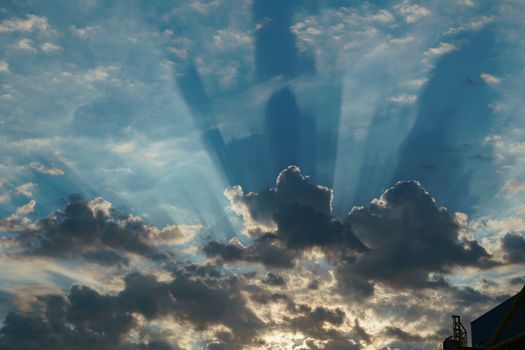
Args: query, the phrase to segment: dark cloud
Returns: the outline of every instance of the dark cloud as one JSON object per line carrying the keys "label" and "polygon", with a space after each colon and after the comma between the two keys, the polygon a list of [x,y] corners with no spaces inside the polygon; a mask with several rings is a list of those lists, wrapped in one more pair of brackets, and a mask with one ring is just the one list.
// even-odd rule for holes
{"label": "dark cloud", "polygon": [[384,333],[387,337],[402,341],[404,343],[421,342],[425,340],[425,339],[422,335],[410,333],[405,331],[400,328],[393,326],[389,326],[385,328]]}
{"label": "dark cloud", "polygon": [[359,344],[348,340],[343,339],[339,339],[337,340],[331,340],[325,345],[324,350],[360,350],[361,348]]}
{"label": "dark cloud", "polygon": [[146,225],[137,217],[120,215],[110,207],[109,203],[100,198],[93,200],[86,200],[77,195],[71,195],[68,200],[63,211],[57,211],[45,218],[20,230],[17,240],[26,254],[74,258],[82,257],[87,260],[104,265],[128,265],[129,259],[125,254],[135,254],[154,259],[163,259],[157,248],[157,244],[164,239],[175,239],[183,237],[181,233],[176,227],[169,227],[163,231],[156,227]]}
{"label": "dark cloud", "polygon": [[267,273],[263,282],[266,284],[273,286],[285,286],[286,282],[285,281],[280,275],[272,272],[268,272],[270,273]]}
{"label": "dark cloud", "polygon": [[502,238],[501,243],[504,254],[505,260],[510,263],[521,263],[525,262],[525,238],[523,235],[516,233],[508,233]]}
{"label": "dark cloud", "polygon": [[337,270],[339,280],[352,279],[361,279],[364,287],[368,281],[380,282],[399,288],[439,287],[440,281],[429,277],[429,273],[449,273],[454,266],[473,266],[482,268],[493,266],[494,263],[487,251],[476,241],[463,236],[460,230],[466,230],[453,213],[449,213],[446,208],[437,207],[435,201],[417,181],[399,182],[384,192],[379,199],[375,199],[366,207],[354,207],[347,218],[356,234],[370,250],[362,254],[354,261],[340,265]]}
{"label": "dark cloud", "polygon": [[[321,248],[330,262],[334,265],[340,291],[360,297],[373,295],[375,283],[381,283],[397,288],[449,288],[450,284],[437,276],[448,273],[456,266],[470,266],[487,269],[495,264],[490,255],[476,240],[467,237],[463,214],[455,214],[437,206],[434,200],[417,181],[400,182],[383,193],[379,199],[375,199],[366,207],[354,207],[345,218],[333,217],[331,209],[332,191],[326,187],[310,184],[307,177],[302,175],[298,167],[290,166],[279,174],[275,187],[258,193],[243,194],[240,188],[234,188],[227,192],[234,210],[243,216],[245,223],[254,237],[254,245],[247,247],[215,242],[205,247],[206,254],[210,257],[218,257],[228,261],[264,261],[257,252],[261,233],[266,227],[274,227],[272,232],[262,235],[265,239],[272,238],[275,247],[284,248],[291,260],[297,259],[303,251],[315,247]],[[458,297],[474,299],[484,297],[476,294],[474,290],[463,288],[455,291]]]}
{"label": "dark cloud", "polygon": [[227,193],[235,210],[244,217],[246,223],[265,226],[277,226],[276,231],[263,234],[265,228],[255,228],[249,232],[255,237],[253,246],[245,247],[228,243],[210,242],[204,248],[204,252],[210,257],[218,257],[226,261],[257,261],[272,266],[290,267],[292,261],[298,257],[302,251],[315,247],[341,249],[359,252],[368,250],[354,234],[350,226],[340,219],[332,217],[331,212],[332,191],[326,187],[310,184],[307,177],[302,175],[298,166],[291,166],[281,172],[277,178],[276,187],[264,191],[260,193],[249,193],[245,196],[238,187],[231,188]]}
{"label": "dark cloud", "polygon": [[47,296],[39,299],[38,305],[30,312],[25,313],[14,311],[9,313],[0,332],[0,349],[70,349],[177,349],[162,342],[131,344],[126,340],[131,330],[138,326],[134,314],[139,314],[149,320],[161,317],[172,317],[179,321],[192,323],[197,330],[204,330],[215,325],[222,325],[228,330],[217,333],[211,349],[220,345],[230,349],[240,349],[245,344],[253,342],[257,339],[257,335],[264,325],[246,305],[246,301],[242,294],[242,281],[235,277],[216,276],[216,272],[212,269],[190,265],[173,272],[175,278],[169,282],[160,282],[153,276],[136,272],[126,276],[124,289],[116,295],[104,295],[87,286],[73,286],[67,298],[60,296]]}
{"label": "dark cloud", "polygon": [[147,342],[130,343],[123,338],[131,329],[134,323],[132,316],[128,313],[118,310],[112,297],[103,296],[88,288],[73,288],[68,300],[62,296],[54,295],[39,298],[37,304],[32,312],[21,312],[13,311],[8,314],[0,331],[0,350],[19,350],[26,349],[35,350],[46,349],[65,350],[69,349],[92,350],[178,350],[178,347],[159,340],[154,340]]}
{"label": "dark cloud", "polygon": [[231,242],[226,244],[215,241],[210,241],[203,249],[204,253],[210,258],[219,259],[226,262],[259,262],[269,267],[290,268],[294,265],[293,261],[296,255],[287,251],[273,235],[270,234],[256,239],[253,245],[246,247]]}
{"label": "dark cloud", "polygon": [[318,212],[328,216],[331,212],[332,191],[326,187],[310,184],[308,181],[308,176],[301,175],[301,170],[296,166],[290,166],[278,175],[275,188],[268,189],[259,193],[248,193],[246,196],[241,193],[232,191],[230,198],[233,205],[242,205],[246,207],[251,218],[257,222],[263,224],[272,224],[274,217],[279,211],[283,207],[289,206],[295,203],[309,207]]}
{"label": "dark cloud", "polygon": [[301,333],[317,339],[325,339],[342,338],[343,336],[335,327],[341,326],[345,320],[346,317],[345,312],[338,308],[334,309],[329,309],[322,307],[317,307],[313,309],[306,305],[303,304],[295,306],[300,315],[296,317],[289,319],[290,328]]}

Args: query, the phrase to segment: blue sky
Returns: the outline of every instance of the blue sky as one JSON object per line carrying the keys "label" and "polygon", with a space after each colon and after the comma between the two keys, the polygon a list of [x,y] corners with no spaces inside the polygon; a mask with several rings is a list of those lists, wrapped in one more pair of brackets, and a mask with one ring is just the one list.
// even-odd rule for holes
{"label": "blue sky", "polygon": [[[424,1],[278,0],[142,1],[3,1],[0,6],[0,264],[0,317],[19,315],[50,303],[44,295],[59,295],[70,310],[75,306],[76,287],[84,286],[108,298],[117,298],[132,287],[133,273],[152,276],[177,296],[182,270],[235,304],[254,319],[223,318],[202,320],[178,304],[170,314],[121,311],[132,319],[117,336],[119,346],[180,349],[433,349],[447,331],[449,313],[455,312],[473,318],[517,291],[525,275],[524,197],[525,193],[524,57],[524,3],[519,1],[458,0]],[[419,261],[430,242],[451,252],[446,260],[436,255],[429,264]],[[221,270],[214,280],[199,280],[193,266]],[[255,305],[263,293],[283,294],[287,300]],[[454,305],[450,310],[427,309],[438,300]],[[97,229],[84,227],[83,215],[92,215]],[[385,241],[404,242],[404,246],[387,249]],[[435,313],[442,323],[429,325],[428,315]],[[0,330],[0,350],[10,340]],[[412,334],[423,326],[426,331],[418,338]],[[328,303],[322,292],[335,298]],[[225,283],[237,278],[236,287]],[[80,326],[68,318],[72,329]],[[311,282],[322,287],[305,288]]]}

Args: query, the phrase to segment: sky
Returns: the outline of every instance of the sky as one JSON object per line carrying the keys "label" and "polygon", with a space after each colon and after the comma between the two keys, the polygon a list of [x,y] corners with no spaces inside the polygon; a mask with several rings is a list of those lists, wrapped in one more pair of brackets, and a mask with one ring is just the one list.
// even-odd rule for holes
{"label": "sky", "polygon": [[465,325],[519,291],[525,282],[525,41],[525,2],[520,0],[197,0],[75,0],[4,0],[0,2],[0,349],[235,350],[434,350],[451,332],[451,314],[460,314]]}

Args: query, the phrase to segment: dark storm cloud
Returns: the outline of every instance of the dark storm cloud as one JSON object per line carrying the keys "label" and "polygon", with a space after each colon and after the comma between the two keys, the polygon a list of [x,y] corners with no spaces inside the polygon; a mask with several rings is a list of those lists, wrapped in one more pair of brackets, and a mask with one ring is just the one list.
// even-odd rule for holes
{"label": "dark storm cloud", "polygon": [[370,248],[369,252],[359,256],[357,260],[338,269],[339,279],[344,280],[346,276],[353,278],[362,278],[363,282],[370,281],[381,282],[396,287],[411,287],[416,288],[436,286],[440,284],[440,280],[433,280],[428,277],[429,273],[446,273],[456,266],[490,267],[494,264],[489,254],[477,241],[461,236],[461,230],[464,229],[452,213],[448,212],[446,208],[437,207],[434,200],[417,181],[400,182],[383,193],[381,197],[372,201],[368,207],[354,207],[347,217],[358,237]]}
{"label": "dark storm cloud", "polygon": [[297,307],[302,314],[289,320],[290,326],[293,330],[298,331],[306,335],[319,339],[324,339],[343,338],[339,331],[333,328],[327,328],[326,325],[329,325],[333,327],[341,326],[345,320],[346,314],[340,309],[333,309],[333,310],[322,307],[317,307],[313,309],[306,305],[298,305]]}
{"label": "dark storm cloud", "polygon": [[[83,257],[88,261],[92,261],[104,265],[127,264],[129,260],[125,255],[129,253],[160,260],[162,256],[154,245],[160,238],[158,228],[146,225],[138,218],[129,216],[125,217],[108,207],[109,203],[104,201],[100,198],[92,201],[86,200],[77,195],[71,195],[68,200],[63,211],[57,211],[22,230],[17,238],[25,254],[55,257],[67,257],[72,258]],[[174,227],[167,235],[173,238],[183,235]]]}
{"label": "dark storm cloud", "polygon": [[[92,350],[178,350],[178,347],[169,345],[161,340],[155,340],[148,342],[130,343],[122,338],[129,331],[134,323],[130,314],[120,312],[115,306],[112,298],[102,296],[86,287],[73,289],[68,300],[61,296],[52,296],[40,297],[34,310],[26,313],[11,311],[6,318],[0,331],[0,350],[19,350],[26,349],[37,350],[44,349],[65,350],[69,349]],[[84,304],[78,305],[79,301]]]}
{"label": "dark storm cloud", "polygon": [[331,216],[332,191],[326,187],[310,184],[307,177],[302,175],[300,169],[296,166],[290,166],[279,174],[276,181],[276,187],[264,191],[260,193],[250,193],[244,196],[240,192],[234,193],[230,196],[233,205],[246,208],[248,212],[244,214],[249,216],[248,220],[252,220],[259,224],[268,225],[277,224],[275,235],[287,248],[294,250],[304,250],[315,246],[323,247],[341,244],[359,251],[363,251],[367,248],[356,238],[351,229],[341,220]]}
{"label": "dark storm cloud", "polygon": [[125,338],[137,325],[133,312],[139,314],[150,320],[162,317],[170,317],[193,324],[197,330],[204,330],[215,325],[224,325],[228,330],[217,333],[212,348],[220,345],[230,349],[240,349],[245,344],[255,341],[258,333],[265,326],[246,305],[246,299],[241,295],[242,283],[237,277],[215,276],[215,272],[205,267],[190,266],[173,271],[174,279],[170,282],[160,282],[153,276],[136,272],[125,277],[125,289],[115,295],[104,295],[86,286],[73,286],[68,297],[52,296],[40,298],[38,307],[28,313],[13,311],[9,313],[0,332],[0,349],[42,349],[46,348],[61,349],[177,349],[161,343],[145,344],[129,344]]}
{"label": "dark storm cloud", "polygon": [[233,204],[237,203],[246,205],[252,218],[260,223],[269,224],[271,223],[275,215],[282,207],[296,203],[310,207],[314,210],[326,215],[329,215],[331,211],[332,191],[326,187],[310,184],[307,176],[303,176],[298,166],[290,166],[278,175],[275,188],[272,188],[259,193],[250,193],[243,197],[233,196]]}
{"label": "dark storm cloud", "polygon": [[502,238],[501,243],[502,248],[504,253],[504,257],[507,262],[512,263],[521,263],[525,262],[525,238],[523,235],[515,233],[508,233]]}
{"label": "dark storm cloud", "polygon": [[510,284],[513,285],[519,285],[521,286],[525,284],[525,277],[515,277],[510,280]]}
{"label": "dark storm cloud", "polygon": [[437,340],[441,340],[441,337],[437,336],[434,337],[422,336],[418,334],[408,332],[398,327],[394,326],[389,326],[384,329],[383,334],[388,337],[394,340],[399,341],[403,344],[410,343],[416,343],[427,342],[433,338]]}
{"label": "dark storm cloud", "polygon": [[[452,289],[451,285],[441,278],[430,277],[450,272],[455,266],[470,266],[487,269],[495,264],[490,255],[477,241],[469,238],[462,232],[467,230],[461,222],[461,218],[436,205],[435,201],[417,181],[400,182],[385,191],[379,199],[375,199],[366,207],[356,207],[344,218],[333,217],[331,210],[332,191],[325,187],[310,184],[297,167],[291,166],[278,175],[276,187],[262,192],[244,195],[238,188],[228,193],[233,209],[244,216],[247,225],[259,224],[276,227],[275,231],[261,236],[274,238],[285,250],[293,261],[297,259],[303,251],[314,247],[320,247],[334,267],[340,291],[357,297],[372,296],[376,282],[399,288],[437,288]],[[260,238],[255,238],[255,244],[248,247],[226,245],[215,242],[204,249],[208,256],[219,257],[227,261],[262,261],[259,255],[253,254]],[[453,291],[461,298],[468,299],[484,298],[473,290],[458,289]],[[254,236],[261,233],[254,229]]]}
{"label": "dark storm cloud", "polygon": [[285,286],[286,283],[282,276],[281,276],[278,274],[272,272],[268,272],[270,273],[267,273],[265,278],[263,282],[266,284],[273,286]]}
{"label": "dark storm cloud", "polygon": [[295,254],[286,250],[277,240],[274,235],[269,234],[257,239],[252,246],[246,247],[230,243],[225,244],[217,241],[210,241],[203,248],[203,252],[210,258],[219,259],[226,262],[259,262],[269,267],[290,268],[294,265]]}

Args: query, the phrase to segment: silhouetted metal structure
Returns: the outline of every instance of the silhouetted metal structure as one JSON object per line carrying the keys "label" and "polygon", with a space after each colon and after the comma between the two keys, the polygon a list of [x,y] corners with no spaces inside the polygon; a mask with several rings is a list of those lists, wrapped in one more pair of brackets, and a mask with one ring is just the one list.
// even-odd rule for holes
{"label": "silhouetted metal structure", "polygon": [[478,318],[471,322],[472,342],[472,347],[468,347],[466,330],[461,323],[459,316],[453,315],[453,336],[449,337],[445,339],[442,346],[443,350],[460,350],[464,349],[481,350],[525,350],[525,285],[519,293]]}

